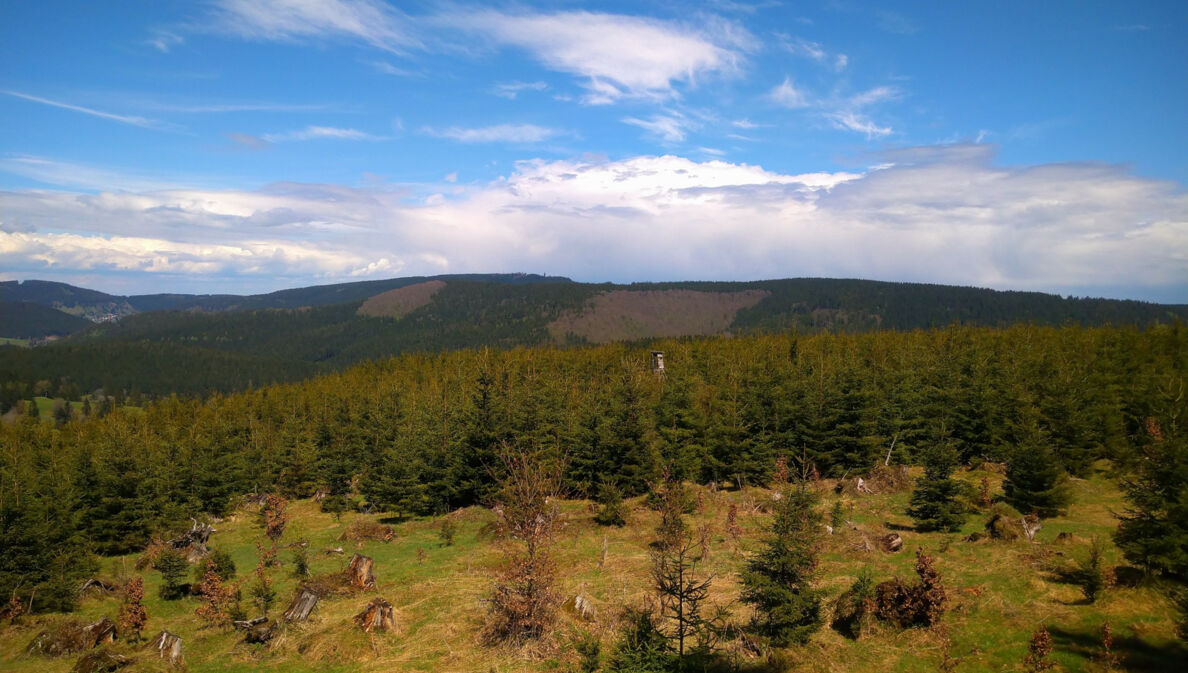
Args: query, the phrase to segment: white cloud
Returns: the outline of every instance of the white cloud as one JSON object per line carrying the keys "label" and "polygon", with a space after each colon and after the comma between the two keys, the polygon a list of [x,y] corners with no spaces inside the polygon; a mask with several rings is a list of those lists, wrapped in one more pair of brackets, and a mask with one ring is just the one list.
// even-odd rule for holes
{"label": "white cloud", "polygon": [[879,126],[863,115],[850,111],[826,112],[826,117],[835,128],[852,131],[865,134],[869,138],[885,136],[892,133],[892,128],[883,126]]}
{"label": "white cloud", "polygon": [[443,129],[435,129],[427,126],[423,129],[425,133],[437,137],[445,138],[467,143],[483,143],[498,142],[521,143],[538,143],[558,136],[563,133],[556,129],[529,124],[501,124],[491,126],[475,128],[451,127]]}
{"label": "white cloud", "polygon": [[378,49],[399,53],[421,45],[420,41],[413,33],[407,17],[387,3],[376,0],[217,0],[213,29],[248,39],[295,42],[305,40],[358,39]]}
{"label": "white cloud", "polygon": [[318,126],[308,126],[303,129],[281,133],[267,134],[261,136],[263,140],[273,143],[278,142],[329,139],[363,141],[378,141],[388,139],[381,136],[376,136],[356,129]]}
{"label": "white cloud", "polygon": [[165,128],[161,122],[143,117],[128,115],[121,115],[63,102],[53,100],[16,91],[5,90],[0,92],[21,99],[49,106],[56,107],[122,123],[145,128],[158,129]]}
{"label": "white cloud", "polygon": [[543,91],[549,87],[544,81],[527,82],[513,81],[515,82],[501,83],[496,85],[494,89],[495,95],[510,99],[515,99],[520,92],[527,91]]}
{"label": "white cloud", "polygon": [[784,81],[773,89],[768,95],[776,103],[785,107],[794,108],[799,108],[808,107],[810,103],[808,96],[793,84],[790,77],[786,77]]}
{"label": "white cloud", "polygon": [[[467,186],[448,198],[378,187],[363,189],[330,185],[280,184],[253,191],[180,189],[133,193],[4,192],[0,245],[0,268],[23,277],[71,277],[110,268],[140,279],[152,274],[237,275],[244,283],[275,287],[276,278],[332,280],[375,275],[530,270],[589,280],[744,279],[802,276],[863,277],[1087,294],[1087,288],[1125,287],[1146,297],[1188,293],[1188,195],[1175,183],[1132,176],[1119,166],[1086,163],[996,167],[993,146],[971,144],[903,149],[880,156],[885,165],[862,174],[826,172],[794,175],[718,160],[696,161],[676,156],[645,156],[622,160],[525,161],[510,174],[483,186]],[[161,291],[160,282],[144,279],[141,290]]]}
{"label": "white cloud", "polygon": [[583,77],[587,94],[583,101],[589,104],[608,104],[625,97],[664,98],[673,95],[675,83],[694,84],[701,75],[731,75],[739,69],[745,51],[755,48],[755,39],[737,24],[705,17],[700,28],[648,18],[578,11],[549,14],[486,12],[460,14],[450,19],[455,25],[487,36],[497,43],[526,49],[550,69]]}
{"label": "white cloud", "polygon": [[645,129],[648,133],[666,142],[675,143],[684,141],[689,131],[698,128],[700,125],[678,113],[672,112],[661,114],[655,114],[646,119],[630,117],[623,118],[621,122]]}
{"label": "white cloud", "polygon": [[151,38],[148,39],[147,43],[163,53],[167,53],[171,51],[173,47],[180,45],[184,43],[184,38],[170,31],[164,30],[155,30]]}

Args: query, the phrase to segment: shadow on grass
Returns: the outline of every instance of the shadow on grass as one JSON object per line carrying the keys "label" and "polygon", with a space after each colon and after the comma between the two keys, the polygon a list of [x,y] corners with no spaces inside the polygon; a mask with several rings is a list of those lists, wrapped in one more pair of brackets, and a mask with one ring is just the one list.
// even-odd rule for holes
{"label": "shadow on grass", "polygon": [[884,521],[883,526],[886,530],[895,531],[917,532],[915,526],[899,524],[888,521]]}
{"label": "shadow on grass", "polygon": [[[1188,670],[1188,650],[1178,643],[1154,644],[1133,636],[1115,636],[1112,651],[1119,659],[1123,670],[1138,673],[1169,673]],[[1075,631],[1062,629],[1058,627],[1048,627],[1055,649],[1080,657],[1087,662],[1101,658],[1103,652],[1100,633],[1096,631]]]}

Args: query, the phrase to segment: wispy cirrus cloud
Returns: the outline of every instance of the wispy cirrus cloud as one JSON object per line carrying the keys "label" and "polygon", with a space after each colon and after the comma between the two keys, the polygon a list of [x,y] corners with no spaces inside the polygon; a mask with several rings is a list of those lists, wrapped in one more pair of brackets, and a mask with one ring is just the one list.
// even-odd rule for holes
{"label": "wispy cirrus cloud", "polygon": [[482,12],[466,12],[447,18],[453,25],[487,37],[496,43],[525,49],[548,68],[585,78],[580,84],[588,91],[582,100],[588,104],[609,104],[624,98],[666,98],[673,95],[677,84],[692,85],[700,76],[733,74],[739,71],[745,53],[757,47],[757,41],[742,26],[723,20],[706,20],[700,28],[651,18],[579,11],[551,13],[508,13],[491,10]]}
{"label": "wispy cirrus cloud", "polygon": [[260,138],[270,143],[328,139],[358,141],[380,141],[389,139],[384,136],[378,136],[355,129],[311,125],[302,129],[279,133],[263,134]]}
{"label": "wispy cirrus cloud", "polygon": [[795,85],[789,76],[784,81],[772,89],[768,94],[768,98],[780,106],[792,109],[801,109],[810,110],[819,115],[835,128],[865,134],[868,139],[890,135],[893,131],[892,127],[878,124],[869,117],[867,110],[873,106],[898,99],[903,96],[901,90],[892,86],[879,86],[847,96],[843,96],[834,94],[826,97],[816,97]]}
{"label": "wispy cirrus cloud", "polygon": [[389,4],[378,0],[216,0],[211,29],[250,40],[297,42],[305,40],[359,40],[375,48],[399,54],[423,46],[407,16]]}
{"label": "wispy cirrus cloud", "polygon": [[435,137],[444,138],[466,143],[491,143],[495,142],[516,143],[538,143],[564,135],[562,130],[530,124],[500,124],[491,126],[470,128],[453,126],[441,129],[430,127],[424,127],[422,132]]}
{"label": "wispy cirrus cloud", "polygon": [[501,97],[511,99],[516,99],[519,93],[527,91],[545,91],[548,87],[547,83],[540,81],[529,82],[513,81],[515,82],[500,83],[496,84],[493,90],[494,94]]}
{"label": "wispy cirrus cloud", "polygon": [[12,90],[4,90],[0,93],[36,103],[68,110],[129,125],[156,130],[166,130],[169,126],[157,120],[135,115],[123,115],[46,98]]}
{"label": "wispy cirrus cloud", "polygon": [[620,120],[624,123],[642,128],[650,134],[668,143],[675,143],[684,141],[689,131],[699,128],[701,124],[677,112],[666,112],[652,115],[645,119],[633,117],[627,117]]}

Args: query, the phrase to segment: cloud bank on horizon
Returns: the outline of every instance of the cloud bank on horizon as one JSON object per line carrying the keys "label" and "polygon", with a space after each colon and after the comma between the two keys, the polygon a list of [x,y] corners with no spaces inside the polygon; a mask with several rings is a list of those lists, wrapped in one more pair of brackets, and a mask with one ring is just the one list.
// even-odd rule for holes
{"label": "cloud bank on horizon", "polygon": [[[0,76],[0,121],[12,132],[0,159],[0,277],[58,279],[116,292],[259,292],[297,285],[408,275],[505,271],[544,273],[588,281],[739,280],[801,276],[855,277],[1188,302],[1188,140],[1188,94],[1172,83],[1188,78],[1188,47],[1177,38],[1188,25],[1188,9],[1174,3],[1108,6],[1089,18],[1072,3],[1027,10],[1029,17],[991,8],[917,8],[902,15],[849,2],[812,8],[713,2],[678,16],[625,5],[561,11],[518,4],[513,9],[430,3],[416,15],[380,0],[215,0],[201,6],[82,7],[114,30],[104,43],[53,22],[52,11],[21,5],[0,30],[0,56],[17,65]],[[995,39],[1037,40],[1018,54],[997,51]],[[1105,57],[1131,70],[1101,67]],[[1115,26],[1157,26],[1140,32]]]}

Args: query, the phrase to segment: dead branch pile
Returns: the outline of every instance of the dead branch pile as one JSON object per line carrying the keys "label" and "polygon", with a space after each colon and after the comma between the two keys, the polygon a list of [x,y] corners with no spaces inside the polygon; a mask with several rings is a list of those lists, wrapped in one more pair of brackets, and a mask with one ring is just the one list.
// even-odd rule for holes
{"label": "dead branch pile", "polygon": [[918,584],[908,585],[898,578],[878,584],[875,588],[875,615],[881,619],[891,622],[901,627],[922,626],[931,626],[939,620],[944,611],[947,597],[938,572],[932,567],[932,558],[924,554],[921,550],[917,550],[916,572],[920,579]]}
{"label": "dead branch pile", "polygon": [[894,553],[903,549],[903,541],[900,535],[896,533],[889,533],[879,538],[879,547],[883,552]]}
{"label": "dead branch pile", "polygon": [[356,520],[350,523],[338,539],[342,541],[374,541],[390,542],[395,538],[396,534],[394,527],[367,520]]}
{"label": "dead branch pile", "polygon": [[866,479],[868,485],[871,490],[878,493],[897,493],[909,490],[914,486],[914,482],[909,473],[907,466],[901,465],[879,465],[873,468]]}
{"label": "dead branch pile", "polygon": [[75,619],[61,624],[56,629],[43,631],[36,636],[25,649],[28,654],[37,654],[54,657],[93,649],[101,644],[115,641],[116,625],[111,619],[105,617],[100,620],[89,624],[83,624]]}
{"label": "dead branch pile", "polygon": [[196,562],[207,555],[208,551],[206,544],[210,537],[216,530],[208,524],[199,522],[191,517],[192,526],[189,531],[178,537],[168,541],[167,545],[176,550],[186,551],[187,555],[187,561],[191,563]]}

